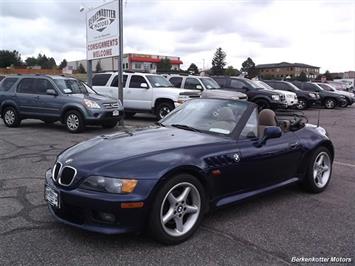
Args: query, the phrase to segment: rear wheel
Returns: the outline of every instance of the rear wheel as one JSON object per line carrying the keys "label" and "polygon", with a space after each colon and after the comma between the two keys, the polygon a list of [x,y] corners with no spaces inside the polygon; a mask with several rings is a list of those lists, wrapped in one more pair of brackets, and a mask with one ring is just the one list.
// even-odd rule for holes
{"label": "rear wheel", "polygon": [[79,133],[83,131],[85,127],[85,125],[83,117],[80,112],[75,110],[70,110],[72,111],[68,111],[65,116],[65,122],[67,129],[70,133]]}
{"label": "rear wheel", "polygon": [[163,102],[159,104],[158,105],[156,109],[156,115],[159,120],[163,118],[167,115],[174,109],[174,105],[172,103],[168,102]]}
{"label": "rear wheel", "polygon": [[161,187],[157,194],[152,210],[150,218],[149,225],[151,231],[156,240],[165,244],[178,244],[188,239],[193,234],[200,224],[203,217],[206,202],[205,198],[204,189],[199,181],[193,176],[186,174],[181,174],[173,177]]}
{"label": "rear wheel", "polygon": [[334,109],[336,105],[336,104],[335,100],[331,98],[327,98],[326,100],[325,98],[324,105],[326,109]]}
{"label": "rear wheel", "polygon": [[261,99],[260,100],[256,100],[255,102],[258,106],[258,109],[259,111],[265,109],[270,109],[270,105],[268,101]]}
{"label": "rear wheel", "polygon": [[12,107],[6,107],[4,110],[2,115],[3,119],[4,122],[7,127],[16,127],[20,126],[21,120],[16,109]]}
{"label": "rear wheel", "polygon": [[324,147],[319,147],[313,154],[308,166],[307,173],[303,181],[304,188],[310,192],[315,193],[323,192],[329,183],[331,177],[332,169],[332,158],[330,153],[328,149]]}
{"label": "rear wheel", "polygon": [[340,107],[345,108],[348,106],[348,101],[344,101],[340,106]]}

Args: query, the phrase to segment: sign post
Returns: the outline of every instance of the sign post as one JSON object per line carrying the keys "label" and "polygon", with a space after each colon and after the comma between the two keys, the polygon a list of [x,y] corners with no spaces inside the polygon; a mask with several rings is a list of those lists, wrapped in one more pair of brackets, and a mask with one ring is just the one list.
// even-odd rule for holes
{"label": "sign post", "polygon": [[[122,69],[123,42],[122,39],[123,26],[122,15],[122,0],[118,0],[101,5],[88,11],[86,15],[86,26],[87,48],[86,46],[88,65],[88,73],[89,85],[91,84],[92,68],[92,60],[110,57],[118,57],[118,92],[117,97],[123,105]],[[123,116],[121,116],[120,125],[123,125]]]}

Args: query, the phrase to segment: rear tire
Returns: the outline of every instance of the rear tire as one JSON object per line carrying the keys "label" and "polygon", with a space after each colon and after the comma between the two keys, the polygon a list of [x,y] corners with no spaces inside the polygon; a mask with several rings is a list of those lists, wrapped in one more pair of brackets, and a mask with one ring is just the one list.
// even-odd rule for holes
{"label": "rear tire", "polygon": [[154,238],[159,242],[171,245],[180,243],[191,237],[202,221],[206,207],[206,202],[204,189],[198,179],[188,174],[181,174],[174,176],[162,185],[158,191],[154,201],[149,220],[149,228]]}
{"label": "rear tire", "polygon": [[172,103],[168,102],[161,102],[163,103],[159,103],[156,109],[156,116],[158,120],[162,119],[163,118],[167,115],[174,109],[174,105]]}
{"label": "rear tire", "polygon": [[85,129],[85,125],[84,120],[82,115],[79,111],[73,110],[66,112],[64,121],[68,131],[71,133],[79,133],[81,132]]}
{"label": "rear tire", "polygon": [[4,123],[7,127],[19,127],[21,122],[21,120],[17,111],[14,107],[6,107],[3,111],[2,116]]}
{"label": "rear tire", "polygon": [[307,170],[306,175],[302,181],[303,188],[309,192],[314,193],[319,193],[325,190],[329,183],[331,178],[332,170],[332,158],[330,153],[328,149],[324,147],[320,147],[315,150],[309,161],[308,169]]}

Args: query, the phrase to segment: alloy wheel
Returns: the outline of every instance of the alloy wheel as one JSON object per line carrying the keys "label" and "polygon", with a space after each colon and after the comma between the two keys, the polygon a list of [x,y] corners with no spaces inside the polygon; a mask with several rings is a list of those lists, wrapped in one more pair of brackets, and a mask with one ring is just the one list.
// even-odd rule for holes
{"label": "alloy wheel", "polygon": [[333,109],[335,106],[335,104],[333,100],[327,100],[325,103],[326,108],[329,109]]}
{"label": "alloy wheel", "polygon": [[77,130],[79,127],[79,118],[78,116],[74,114],[70,114],[67,118],[67,122],[66,123],[68,128],[73,131]]}
{"label": "alloy wheel", "polygon": [[299,100],[297,107],[298,109],[302,110],[306,108],[306,102],[302,100]]}
{"label": "alloy wheel", "polygon": [[15,122],[16,117],[14,111],[10,109],[6,111],[4,117],[4,121],[5,119],[6,124],[11,125],[13,125]]}
{"label": "alloy wheel", "polygon": [[198,190],[195,186],[187,182],[183,182],[176,185],[168,191],[162,203],[160,211],[160,221],[163,228],[166,233],[171,236],[176,237],[182,236],[190,231],[196,223],[199,217],[201,209],[201,198],[200,194]]}
{"label": "alloy wheel", "polygon": [[317,155],[317,156],[314,162],[313,171],[313,177],[315,184],[318,188],[323,188],[327,183],[330,177],[331,169],[331,161],[329,156],[326,152],[322,152]]}
{"label": "alloy wheel", "polygon": [[171,112],[170,108],[166,106],[162,107],[159,111],[159,117],[162,119],[163,118]]}

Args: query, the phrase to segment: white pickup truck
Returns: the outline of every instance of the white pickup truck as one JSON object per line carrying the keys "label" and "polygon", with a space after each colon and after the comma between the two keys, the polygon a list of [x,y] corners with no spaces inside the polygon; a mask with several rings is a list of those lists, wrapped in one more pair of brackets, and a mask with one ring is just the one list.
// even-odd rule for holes
{"label": "white pickup truck", "polygon": [[[123,105],[125,109],[125,113],[128,117],[132,116],[136,113],[142,113],[147,112],[154,113],[157,117],[159,119],[163,118],[175,108],[191,97],[199,97],[194,90],[189,90],[176,88],[166,79],[160,75],[144,73],[133,73],[123,72],[123,79],[124,86],[123,93]],[[118,76],[117,72],[106,72],[97,74],[93,78],[93,89],[100,94],[118,98]]]}

